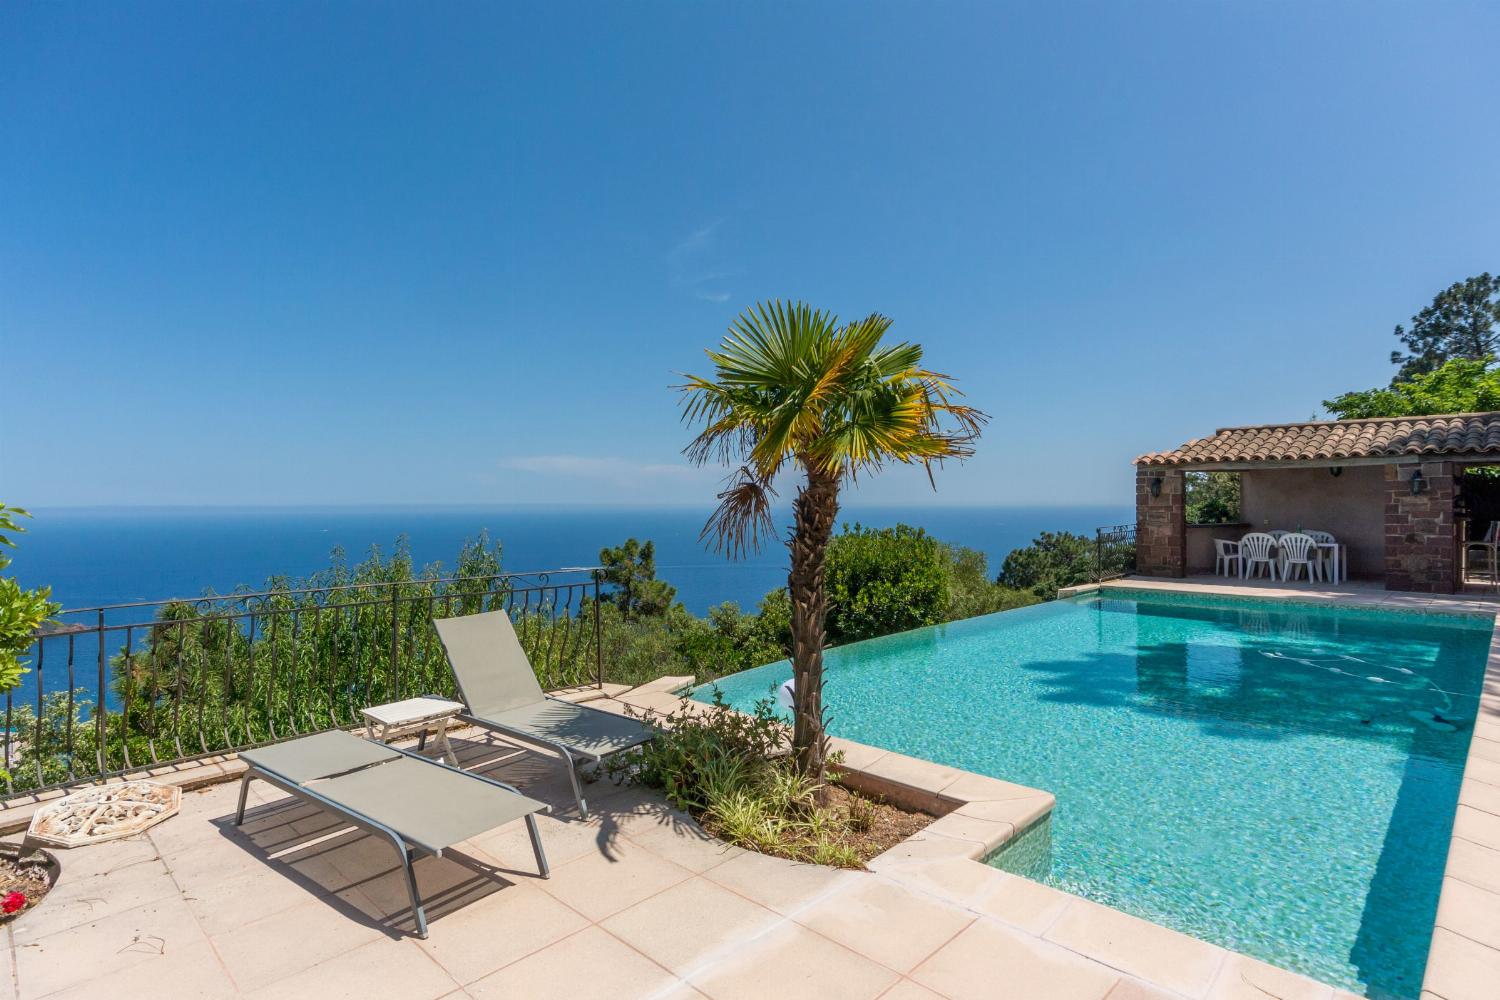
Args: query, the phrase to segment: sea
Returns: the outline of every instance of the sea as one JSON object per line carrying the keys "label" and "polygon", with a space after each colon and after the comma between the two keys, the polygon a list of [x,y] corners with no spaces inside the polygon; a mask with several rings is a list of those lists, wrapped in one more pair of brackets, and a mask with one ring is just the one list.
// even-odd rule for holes
{"label": "sea", "polygon": [[[207,592],[226,593],[242,585],[257,589],[274,575],[298,579],[329,566],[332,553],[340,548],[353,563],[377,546],[388,555],[403,537],[418,567],[439,562],[452,567],[462,544],[484,532],[499,546],[505,571],[536,571],[598,565],[600,549],[633,538],[655,542],[658,577],[676,585],[679,599],[695,614],[728,600],[752,611],[765,592],[785,584],[787,562],[785,539],[791,511],[780,512],[779,531],[758,553],[735,561],[720,555],[698,537],[710,510],[696,507],[298,507],[264,508],[116,507],[33,508],[9,571],[25,586],[49,585],[66,609],[201,596]],[[1096,527],[1131,521],[1134,509],[1123,506],[850,506],[841,511],[840,523],[882,527],[903,523],[923,528],[938,539],[984,551],[995,575],[1009,550],[1027,545],[1042,531],[1092,533]]]}

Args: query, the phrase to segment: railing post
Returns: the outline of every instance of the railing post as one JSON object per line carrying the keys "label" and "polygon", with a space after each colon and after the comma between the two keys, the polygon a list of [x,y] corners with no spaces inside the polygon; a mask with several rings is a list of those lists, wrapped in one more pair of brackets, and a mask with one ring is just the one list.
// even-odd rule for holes
{"label": "railing post", "polygon": [[401,696],[399,684],[398,665],[399,652],[398,647],[399,642],[398,603],[397,605],[399,583],[392,585],[391,598],[391,609],[390,664],[393,701],[400,700]]}
{"label": "railing post", "polygon": [[594,593],[593,618],[596,688],[602,690],[602,635],[601,626],[602,610],[600,605],[601,597],[601,582],[602,574],[598,569],[592,573]]}
{"label": "railing post", "polygon": [[105,612],[102,608],[97,611],[97,627],[96,634],[98,649],[97,657],[98,695],[95,710],[97,753],[100,775],[106,774],[109,770],[107,763],[107,727],[106,723],[107,709],[107,691],[105,633]]}

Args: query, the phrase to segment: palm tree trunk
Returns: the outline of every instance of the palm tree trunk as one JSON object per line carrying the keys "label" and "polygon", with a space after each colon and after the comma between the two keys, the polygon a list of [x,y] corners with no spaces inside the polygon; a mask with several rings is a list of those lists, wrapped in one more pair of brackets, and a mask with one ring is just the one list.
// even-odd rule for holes
{"label": "palm tree trunk", "polygon": [[799,488],[794,507],[795,527],[790,543],[791,565],[788,580],[791,609],[791,629],[794,682],[794,716],[793,751],[800,773],[823,781],[827,754],[822,701],[823,658],[826,613],[825,560],[838,509],[838,478],[809,469],[807,483]]}

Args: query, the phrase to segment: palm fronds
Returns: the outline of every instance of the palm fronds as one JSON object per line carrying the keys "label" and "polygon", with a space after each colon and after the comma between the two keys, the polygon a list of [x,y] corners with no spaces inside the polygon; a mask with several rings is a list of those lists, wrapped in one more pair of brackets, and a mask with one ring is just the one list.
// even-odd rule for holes
{"label": "palm fronds", "polygon": [[769,506],[774,480],[791,463],[847,482],[879,469],[889,462],[925,465],[931,478],[933,464],[949,458],[966,459],[987,418],[983,412],[957,401],[961,395],[949,376],[922,367],[922,348],[912,343],[883,344],[892,320],[876,313],[842,326],[837,317],[804,303],[763,302],[735,319],[718,348],[705,353],[713,366],[712,377],[688,376],[682,386],[684,422],[701,428],[684,452],[693,462],[741,465],[703,532],[733,555],[757,546],[760,535],[770,527]]}

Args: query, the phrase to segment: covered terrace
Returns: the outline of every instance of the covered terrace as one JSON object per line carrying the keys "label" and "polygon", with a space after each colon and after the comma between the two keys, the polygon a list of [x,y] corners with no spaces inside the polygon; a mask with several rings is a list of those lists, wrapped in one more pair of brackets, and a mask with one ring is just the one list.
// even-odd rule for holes
{"label": "covered terrace", "polygon": [[[1215,571],[1215,538],[1236,540],[1251,531],[1314,529],[1337,537],[1348,577],[1382,583],[1387,590],[1453,594],[1492,569],[1483,550],[1466,551],[1467,542],[1483,538],[1491,521],[1500,517],[1500,480],[1487,473],[1500,463],[1500,412],[1396,418],[1373,418],[1223,428],[1172,450],[1144,454],[1136,459],[1137,575],[1176,578]],[[1233,472],[1241,482],[1240,520],[1229,524],[1189,525],[1187,515],[1187,475],[1197,472]]]}

